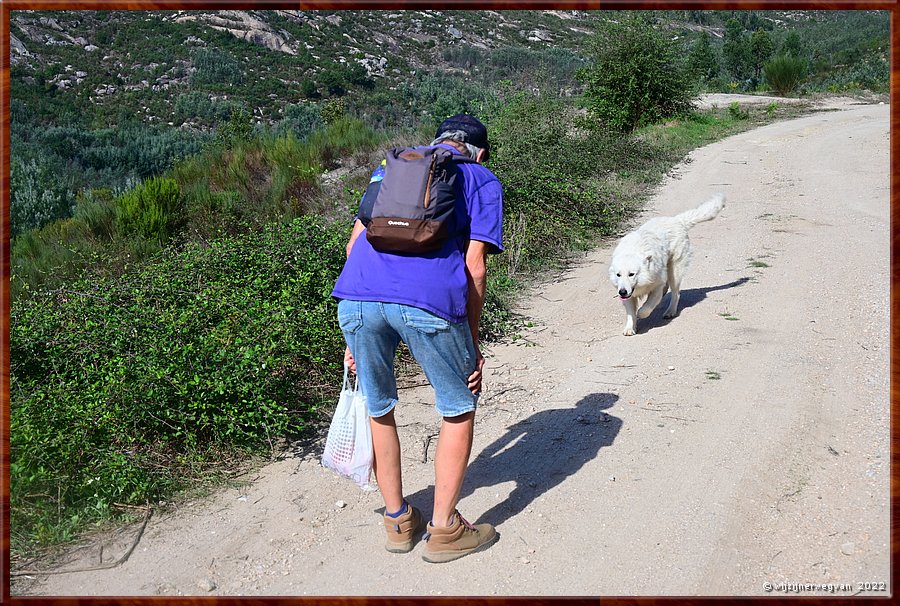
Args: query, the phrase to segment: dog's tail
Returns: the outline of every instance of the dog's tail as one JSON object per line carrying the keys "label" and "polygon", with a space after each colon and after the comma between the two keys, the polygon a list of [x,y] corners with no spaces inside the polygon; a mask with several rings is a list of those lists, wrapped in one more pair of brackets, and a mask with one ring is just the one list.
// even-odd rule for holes
{"label": "dog's tail", "polygon": [[725,203],[725,196],[721,193],[716,193],[708,200],[695,209],[692,209],[679,214],[677,218],[684,222],[688,229],[698,223],[711,220],[715,218],[723,208]]}

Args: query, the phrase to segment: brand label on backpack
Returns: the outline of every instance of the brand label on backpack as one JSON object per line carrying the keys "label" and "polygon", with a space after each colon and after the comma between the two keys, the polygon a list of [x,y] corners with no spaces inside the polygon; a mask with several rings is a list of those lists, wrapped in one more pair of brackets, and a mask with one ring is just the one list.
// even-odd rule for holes
{"label": "brand label on backpack", "polygon": [[371,180],[359,209],[359,218],[366,226],[367,238],[375,249],[386,252],[423,253],[439,249],[450,235],[455,232],[456,182],[458,175],[457,162],[475,162],[466,156],[455,154],[443,147],[394,148],[386,153],[383,178]]}

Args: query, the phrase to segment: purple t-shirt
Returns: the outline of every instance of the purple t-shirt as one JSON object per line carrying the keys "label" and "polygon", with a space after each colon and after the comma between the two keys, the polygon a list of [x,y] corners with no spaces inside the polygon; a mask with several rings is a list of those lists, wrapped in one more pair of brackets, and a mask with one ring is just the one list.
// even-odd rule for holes
{"label": "purple t-shirt", "polygon": [[[487,243],[489,254],[502,252],[502,187],[496,176],[483,165],[471,163],[460,163],[461,181],[456,210],[458,235],[447,239],[441,249],[420,255],[398,254],[378,251],[371,247],[364,230],[355,241],[350,254],[332,292],[332,296],[341,299],[407,304],[424,309],[455,323],[466,321],[468,284],[465,267],[465,250],[470,239]],[[373,179],[380,178],[384,171],[380,168],[373,173]],[[441,145],[456,153],[460,153],[449,145]]]}

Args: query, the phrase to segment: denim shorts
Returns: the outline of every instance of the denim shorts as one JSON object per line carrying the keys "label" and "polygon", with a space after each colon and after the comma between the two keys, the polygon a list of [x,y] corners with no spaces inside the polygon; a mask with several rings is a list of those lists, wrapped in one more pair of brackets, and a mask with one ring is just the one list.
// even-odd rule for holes
{"label": "denim shorts", "polygon": [[444,417],[454,417],[476,410],[477,397],[468,387],[468,376],[475,370],[476,354],[468,322],[454,323],[422,309],[402,304],[345,300],[338,303],[338,320],[356,365],[361,390],[366,397],[370,416],[379,417],[389,413],[399,400],[394,372],[394,361],[398,345],[402,341],[407,345],[435,391],[437,411]]}

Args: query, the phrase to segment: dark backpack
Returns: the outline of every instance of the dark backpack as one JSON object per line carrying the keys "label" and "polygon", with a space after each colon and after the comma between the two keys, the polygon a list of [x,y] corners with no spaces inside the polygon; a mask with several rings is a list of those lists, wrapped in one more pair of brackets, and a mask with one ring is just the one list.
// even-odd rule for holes
{"label": "dark backpack", "polygon": [[467,156],[456,154],[443,147],[394,148],[387,152],[383,179],[370,182],[360,205],[358,217],[366,227],[367,238],[375,249],[386,252],[419,254],[439,249],[450,236],[455,234],[456,182],[459,174],[457,162],[476,162]]}

